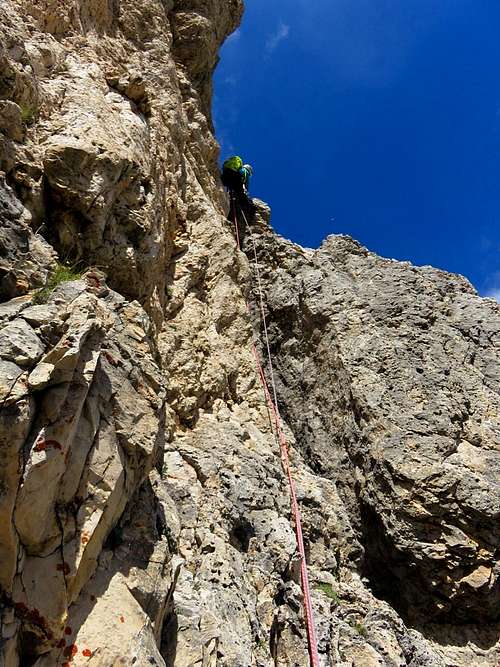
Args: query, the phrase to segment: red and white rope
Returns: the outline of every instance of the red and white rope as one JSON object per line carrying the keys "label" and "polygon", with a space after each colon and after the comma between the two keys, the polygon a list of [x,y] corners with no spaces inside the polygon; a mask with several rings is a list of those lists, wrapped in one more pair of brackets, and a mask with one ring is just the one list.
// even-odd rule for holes
{"label": "red and white rope", "polygon": [[[252,242],[255,266],[255,271],[259,295],[259,304],[266,349],[268,357],[269,374],[273,394],[271,395],[255,343],[252,343],[252,349],[268,405],[274,418],[276,431],[279,440],[282,463],[288,479],[295,527],[296,538],[300,561],[301,583],[309,649],[310,663],[311,667],[319,667],[319,658],[313,611],[303,535],[300,509],[297,499],[295,482],[292,473],[287,442],[278,408],[277,394],[264,304],[262,283],[255,240],[243,210],[240,210],[248,233]],[[241,251],[236,204],[232,196],[232,204],[236,237],[238,247]],[[246,308],[250,312],[249,303]]]}

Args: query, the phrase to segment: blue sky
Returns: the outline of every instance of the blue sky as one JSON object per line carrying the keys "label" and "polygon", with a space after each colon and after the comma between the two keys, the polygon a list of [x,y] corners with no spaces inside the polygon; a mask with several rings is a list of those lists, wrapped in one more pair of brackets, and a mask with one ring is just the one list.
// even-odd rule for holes
{"label": "blue sky", "polygon": [[255,167],[251,193],[271,204],[274,225],[278,232],[303,245],[316,248],[329,233],[348,233],[381,255],[433,266],[466,275],[481,293],[500,297],[500,43],[500,2],[496,0],[249,0],[242,26],[224,45],[215,79],[214,118],[223,156],[236,152]]}

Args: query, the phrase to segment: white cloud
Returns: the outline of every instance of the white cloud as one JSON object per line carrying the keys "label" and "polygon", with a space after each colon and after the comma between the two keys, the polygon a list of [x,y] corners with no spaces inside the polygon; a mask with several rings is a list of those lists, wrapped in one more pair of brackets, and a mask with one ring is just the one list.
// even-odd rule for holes
{"label": "white cloud", "polygon": [[238,78],[234,75],[228,75],[223,79],[223,83],[227,85],[234,86],[238,83]]}
{"label": "white cloud", "polygon": [[487,291],[485,295],[487,297],[495,299],[499,304],[500,302],[500,287],[496,288],[494,288]]}
{"label": "white cloud", "polygon": [[290,31],[290,27],[284,23],[280,23],[277,30],[274,34],[269,37],[266,43],[266,50],[268,54],[272,53],[276,48],[280,42],[288,38]]}
{"label": "white cloud", "polygon": [[226,44],[230,43],[234,43],[239,41],[241,37],[241,31],[242,30],[238,29],[232,33],[226,40]]}
{"label": "white cloud", "polygon": [[496,301],[500,303],[500,272],[495,272],[486,282],[487,287],[484,292],[484,296],[495,299]]}

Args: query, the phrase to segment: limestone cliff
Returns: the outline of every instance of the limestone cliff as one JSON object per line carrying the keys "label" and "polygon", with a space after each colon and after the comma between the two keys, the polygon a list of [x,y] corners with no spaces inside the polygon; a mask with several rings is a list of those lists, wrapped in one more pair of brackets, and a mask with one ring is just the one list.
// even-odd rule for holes
{"label": "limestone cliff", "polygon": [[[258,307],[249,315],[245,300],[255,303],[252,238],[245,229],[244,252],[237,251],[217,168],[218,150],[210,118],[211,78],[220,45],[242,19],[242,0],[0,0],[0,664],[4,667],[101,666],[122,665],[268,667],[309,664],[287,485],[250,345],[259,333]],[[329,237],[317,251],[305,250],[278,237],[269,225],[269,210],[261,203],[251,226],[263,282],[278,388],[302,508],[322,665],[450,666],[498,664],[498,491],[500,307],[480,298],[463,278],[376,257],[347,237]]]}

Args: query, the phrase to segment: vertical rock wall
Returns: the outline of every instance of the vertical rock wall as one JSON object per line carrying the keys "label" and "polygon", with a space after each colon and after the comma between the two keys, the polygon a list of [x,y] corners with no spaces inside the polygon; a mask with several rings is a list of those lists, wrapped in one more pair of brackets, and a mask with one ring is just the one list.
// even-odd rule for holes
{"label": "vertical rock wall", "polygon": [[[286,481],[251,350],[258,320],[246,312],[253,272],[244,254],[237,251],[217,173],[218,148],[210,119],[211,78],[220,44],[242,19],[242,0],[2,0],[0,9],[0,663],[3,667],[109,665],[272,667],[308,665],[296,553]],[[266,289],[281,402],[304,521],[322,665],[495,665],[496,573],[494,549],[497,538],[494,479],[498,430],[498,306],[478,299],[461,279],[380,260],[347,239],[330,239],[314,254],[277,238],[267,224],[268,210],[260,203],[254,225]]]}

